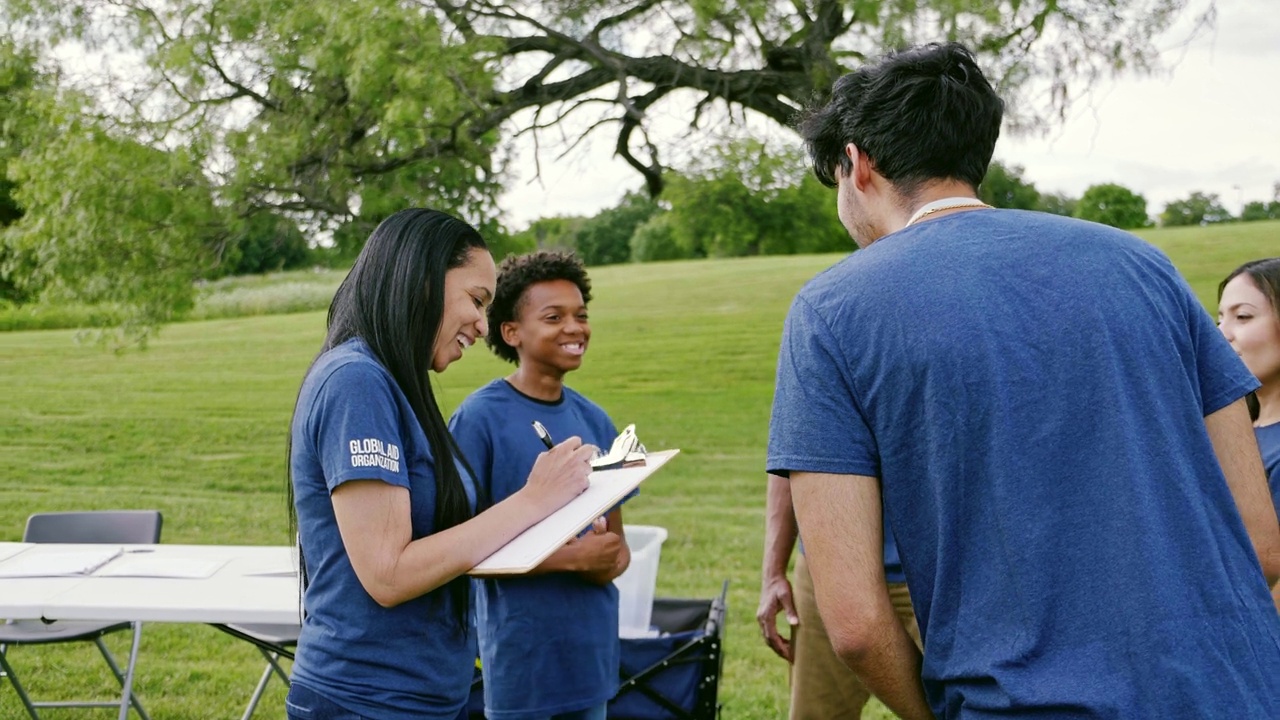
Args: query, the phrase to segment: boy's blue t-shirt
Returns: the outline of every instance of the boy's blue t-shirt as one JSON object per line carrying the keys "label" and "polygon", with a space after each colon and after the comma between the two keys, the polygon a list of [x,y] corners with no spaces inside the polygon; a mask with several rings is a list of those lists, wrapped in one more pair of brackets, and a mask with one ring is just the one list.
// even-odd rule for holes
{"label": "boy's blue t-shirt", "polygon": [[1273,499],[1273,503],[1280,513],[1280,423],[1274,423],[1269,425],[1255,428],[1255,434],[1259,447],[1268,478],[1270,491]]}
{"label": "boy's blue t-shirt", "polygon": [[[301,389],[292,427],[291,464],[299,538],[309,580],[303,599],[305,614],[291,679],[356,714],[383,719],[455,718],[468,697],[476,653],[476,636],[469,624],[458,626],[454,606],[444,588],[391,608],[383,608],[369,596],[354,573],[336,523],[330,493],[342,483],[353,480],[377,480],[409,489],[414,540],[433,533],[436,491],[433,463],[428,441],[404,394],[362,340],[353,339],[321,355],[310,369]],[[472,479],[460,468],[474,510]]]}
{"label": "boy's blue t-shirt", "polygon": [[933,711],[939,718],[1032,717],[1075,718],[1280,717],[1280,620],[1202,420],[1257,386],[1166,256],[1121,230],[1038,213],[984,210],[937,218],[886,236],[815,278],[799,293],[786,320],[778,366],[767,466],[770,472],[806,471],[879,477],[924,642],[923,682]]}
{"label": "boy's blue t-shirt", "polygon": [[[534,576],[476,580],[476,616],[484,680],[486,717],[498,719],[537,718],[602,705],[618,693],[620,656],[618,591],[613,583],[595,584],[574,573],[548,573]],[[534,419],[542,423],[556,442],[575,436],[606,450],[618,433],[605,411],[569,387],[564,387],[560,401],[552,403],[529,398],[500,378],[475,391],[461,404],[450,421],[450,428],[477,476],[478,483],[496,504],[524,486],[536,458],[546,449],[531,426]]]}

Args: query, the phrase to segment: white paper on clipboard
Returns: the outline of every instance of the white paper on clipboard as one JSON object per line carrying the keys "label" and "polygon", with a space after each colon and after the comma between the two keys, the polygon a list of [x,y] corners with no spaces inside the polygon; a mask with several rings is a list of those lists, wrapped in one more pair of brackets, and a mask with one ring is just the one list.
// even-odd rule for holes
{"label": "white paper on clipboard", "polygon": [[532,526],[469,571],[474,575],[524,574],[535,568],[550,555],[611,508],[678,453],[678,449],[646,452],[644,465],[592,472],[589,478],[590,485],[588,489],[548,517]]}

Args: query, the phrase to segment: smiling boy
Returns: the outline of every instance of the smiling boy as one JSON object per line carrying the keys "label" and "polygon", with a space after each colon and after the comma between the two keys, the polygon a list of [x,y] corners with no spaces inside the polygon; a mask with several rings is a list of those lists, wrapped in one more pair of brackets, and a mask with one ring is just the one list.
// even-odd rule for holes
{"label": "smiling boy", "polygon": [[[621,508],[614,508],[585,535],[568,543],[527,576],[477,580],[476,615],[484,680],[486,717],[496,720],[603,720],[608,700],[617,693],[619,673],[618,592],[612,582],[629,564],[630,554],[623,537]],[[564,375],[580,367],[592,336],[586,307],[591,298],[589,281],[583,264],[571,253],[539,251],[507,259],[500,265],[494,300],[488,311],[489,328],[486,342],[497,356],[516,365],[516,371],[477,390],[456,411],[449,425],[462,451],[474,467],[477,482],[495,503],[519,490],[538,455],[545,449],[531,423],[538,420],[558,442],[573,436],[602,448],[609,447],[618,431],[603,409],[564,384]]]}

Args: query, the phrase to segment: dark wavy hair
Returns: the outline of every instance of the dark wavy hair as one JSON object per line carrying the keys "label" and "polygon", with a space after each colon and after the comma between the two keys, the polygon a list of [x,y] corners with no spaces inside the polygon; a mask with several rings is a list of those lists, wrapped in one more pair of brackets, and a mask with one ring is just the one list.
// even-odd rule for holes
{"label": "dark wavy hair", "polygon": [[[443,318],[445,277],[448,271],[466,264],[473,249],[488,249],[477,229],[441,211],[409,208],[391,215],[375,228],[331,302],[322,354],[353,338],[361,338],[404,393],[427,438],[434,463],[436,490],[435,528],[438,532],[471,519],[472,512],[455,459],[466,463],[446,425],[429,380],[435,340]],[[467,626],[469,579],[464,574],[446,585],[457,622],[465,633]],[[296,532],[297,522],[290,479],[289,496],[291,530]],[[303,587],[307,581],[303,562]]]}
{"label": "dark wavy hair", "polygon": [[494,299],[487,312],[488,328],[486,344],[500,359],[519,365],[518,352],[503,339],[501,327],[502,323],[516,320],[523,308],[524,294],[529,287],[538,283],[557,280],[566,280],[574,283],[582,294],[584,305],[591,301],[591,286],[585,267],[579,258],[572,252],[541,250],[517,256],[508,256],[499,266]]}
{"label": "dark wavy hair", "polygon": [[[1280,257],[1273,257],[1254,260],[1243,264],[1231,272],[1219,283],[1217,295],[1219,302],[1228,283],[1241,275],[1247,275],[1269,301],[1277,322],[1280,322]],[[1256,420],[1260,412],[1260,408],[1256,395],[1251,392],[1246,398],[1252,420]]]}
{"label": "dark wavy hair", "polygon": [[919,46],[885,56],[879,63],[864,66],[835,81],[829,100],[804,112],[796,122],[818,180],[829,187],[836,187],[836,167],[846,174],[853,168],[844,148],[853,143],[872,160],[877,172],[892,183],[899,192],[911,198],[927,181],[944,178],[961,180],[976,189],[986,174],[1000,131],[1004,105],[979,68],[973,55],[963,46],[954,42]]}

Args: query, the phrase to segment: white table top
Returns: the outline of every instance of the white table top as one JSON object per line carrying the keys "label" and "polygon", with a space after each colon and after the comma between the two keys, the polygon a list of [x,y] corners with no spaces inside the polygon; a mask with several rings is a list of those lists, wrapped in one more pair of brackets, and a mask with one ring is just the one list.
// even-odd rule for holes
{"label": "white table top", "polygon": [[[146,556],[171,561],[208,559],[224,563],[207,578],[77,576],[73,577],[0,578],[0,619],[44,618],[50,620],[126,620],[231,624],[257,623],[298,624],[300,597],[293,548],[289,546],[124,545],[125,550],[147,550]],[[79,546],[60,544],[38,544],[14,549],[20,543],[0,543],[0,569],[10,559],[21,556],[28,560],[32,554],[60,552]]]}

